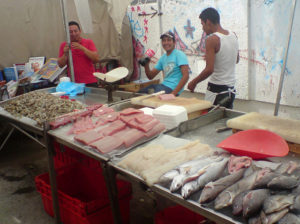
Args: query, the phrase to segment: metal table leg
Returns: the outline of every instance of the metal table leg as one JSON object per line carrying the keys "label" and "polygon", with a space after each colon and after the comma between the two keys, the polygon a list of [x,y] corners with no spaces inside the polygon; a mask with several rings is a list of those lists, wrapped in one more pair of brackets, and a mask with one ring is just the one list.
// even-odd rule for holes
{"label": "metal table leg", "polygon": [[11,135],[15,129],[12,127],[8,134],[4,140],[0,147],[0,152],[4,146],[9,138],[10,138]]}
{"label": "metal table leg", "polygon": [[31,135],[30,134],[19,127],[11,123],[9,123],[12,127],[16,129],[25,135],[39,144],[43,147],[45,148],[46,146],[41,142],[37,139]]}
{"label": "metal table leg", "polygon": [[122,224],[122,222],[120,210],[118,197],[118,193],[116,181],[116,174],[115,172],[107,163],[101,162],[101,166],[103,171],[103,175],[105,179],[106,186],[108,190],[108,194],[110,202],[112,212],[115,224]]}
{"label": "metal table leg", "polygon": [[44,135],[46,147],[47,149],[48,161],[49,175],[51,188],[53,208],[54,210],[54,214],[55,224],[59,224],[61,223],[60,216],[58,199],[57,188],[56,177],[56,173],[54,167],[54,161],[53,156],[54,158],[55,154],[53,143],[53,139],[47,133],[49,129],[49,124],[47,123],[45,124],[44,125]]}
{"label": "metal table leg", "polygon": [[4,146],[5,145],[7,141],[10,137],[15,129],[19,131],[25,135],[39,144],[43,147],[45,148],[46,146],[40,141],[35,137],[34,137],[24,130],[16,125],[12,123],[8,123],[8,125],[10,125],[12,127],[8,134],[5,138],[0,147],[0,152]]}

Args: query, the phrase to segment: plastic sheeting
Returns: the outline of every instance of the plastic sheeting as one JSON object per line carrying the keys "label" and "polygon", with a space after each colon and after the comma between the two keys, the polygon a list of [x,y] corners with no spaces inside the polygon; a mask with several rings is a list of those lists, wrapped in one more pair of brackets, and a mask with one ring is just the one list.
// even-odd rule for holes
{"label": "plastic sheeting", "polygon": [[[0,47],[1,51],[0,58],[0,69],[10,66],[15,63],[23,63],[28,61],[29,57],[35,56],[58,57],[60,43],[66,40],[61,8],[60,5],[60,0],[26,0],[22,1],[16,0],[0,0],[0,20],[5,22],[0,23],[0,28],[1,32],[0,39]],[[122,27],[120,36],[114,25],[114,23],[108,11],[108,6],[105,0],[89,0],[91,14],[93,33],[82,33],[83,37],[91,39],[95,42],[101,60],[106,59],[115,59],[120,61],[122,65],[128,68],[131,75],[133,68],[133,57],[132,38],[128,18],[125,16],[122,21]],[[67,0],[66,5],[69,20],[79,21],[74,0]]]}
{"label": "plastic sheeting", "polygon": [[[116,29],[118,33],[121,33],[122,29],[122,27],[123,19],[126,13],[127,7],[130,4],[131,0],[106,0],[104,1],[108,3],[108,11],[110,15],[114,22],[115,26]],[[119,7],[114,7],[117,6]]]}

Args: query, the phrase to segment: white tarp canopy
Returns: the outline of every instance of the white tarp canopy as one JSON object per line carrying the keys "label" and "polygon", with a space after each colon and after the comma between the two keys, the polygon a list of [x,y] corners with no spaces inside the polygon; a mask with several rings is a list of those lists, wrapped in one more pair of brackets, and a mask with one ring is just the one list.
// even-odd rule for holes
{"label": "white tarp canopy", "polygon": [[[60,0],[28,0],[24,1],[14,0],[0,0],[0,19],[2,22],[0,24],[1,33],[0,38],[1,51],[0,58],[0,69],[11,66],[15,63],[22,63],[27,62],[29,57],[40,56],[46,56],[46,58],[54,57],[58,57],[60,43],[66,40],[61,7]],[[76,9],[76,4],[83,0],[66,0],[66,8],[69,21],[74,20],[80,22],[82,19],[84,28],[81,36],[92,39],[95,43],[101,59],[115,59],[120,61],[121,65],[127,67],[131,75],[133,69],[132,60],[133,55],[131,31],[128,19],[125,15],[127,7],[130,1],[116,0],[88,0],[90,11],[90,18],[86,17],[82,17],[82,12],[88,8],[82,8]]]}

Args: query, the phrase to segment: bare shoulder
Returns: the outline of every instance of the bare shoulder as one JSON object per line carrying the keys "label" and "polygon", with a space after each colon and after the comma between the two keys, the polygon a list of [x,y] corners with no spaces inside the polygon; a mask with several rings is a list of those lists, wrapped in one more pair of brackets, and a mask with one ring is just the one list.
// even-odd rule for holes
{"label": "bare shoulder", "polygon": [[206,40],[206,45],[214,46],[220,43],[220,38],[216,35],[213,35],[209,36]]}

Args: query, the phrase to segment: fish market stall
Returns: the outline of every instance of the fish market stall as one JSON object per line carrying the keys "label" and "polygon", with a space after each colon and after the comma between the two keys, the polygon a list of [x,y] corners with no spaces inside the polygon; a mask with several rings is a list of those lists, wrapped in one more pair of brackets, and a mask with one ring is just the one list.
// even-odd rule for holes
{"label": "fish market stall", "polygon": [[[50,127],[48,121],[54,120],[58,117],[65,118],[65,114],[71,113],[74,109],[81,111],[77,113],[81,115],[89,111],[87,108],[92,109],[91,105],[102,103],[101,105],[107,103],[107,91],[99,88],[90,88],[86,87],[84,94],[75,96],[70,99],[63,97],[56,96],[51,94],[56,92],[56,88],[43,89],[24,94],[20,96],[1,102],[0,107],[0,120],[13,128],[0,147],[2,148],[14,129],[17,129],[39,143],[48,150],[48,157],[50,180],[52,191],[52,196],[54,205],[54,214],[58,214],[57,189],[55,179],[53,158],[54,156],[53,140],[60,139],[60,143],[71,147],[83,153],[88,154],[81,148],[83,147],[76,144],[69,144],[63,136],[53,134],[53,137],[47,134]],[[118,101],[128,99],[136,95],[134,93],[122,91],[114,91],[112,94],[113,100],[112,105]],[[88,155],[92,157],[105,162],[108,161],[108,157],[97,154],[93,152],[89,152]],[[36,137],[34,137],[29,133],[33,133],[43,138],[43,142]],[[76,117],[76,112],[72,115]],[[50,116],[45,116],[46,114]]]}
{"label": "fish market stall", "polygon": [[[232,135],[232,130],[226,126],[226,121],[244,114],[237,111],[220,108],[211,111],[200,117],[183,122],[177,127],[161,136],[162,140],[156,139],[144,145],[123,157],[113,159],[108,163],[118,173],[133,181],[143,183],[144,187],[158,195],[185,207],[218,223],[252,223],[256,218],[263,219],[268,223],[273,223],[274,220],[287,219],[286,214],[288,213],[289,218],[296,216],[288,211],[297,212],[297,189],[300,159],[292,153],[284,157],[271,158],[267,160],[253,160],[248,157],[241,157],[231,156],[218,148],[217,144]],[[210,164],[198,170],[196,176],[181,175],[183,171],[189,173],[193,166],[184,165],[192,162],[189,156],[192,152],[193,144],[198,144],[197,150],[203,148],[202,157],[196,163]],[[280,197],[288,197],[285,206],[275,209],[273,205],[280,201]],[[179,152],[183,148],[190,148],[186,154],[171,154],[169,149]],[[205,154],[209,150],[217,151],[217,160]],[[222,189],[212,197],[211,185]],[[162,151],[170,158],[175,157],[174,161],[165,159],[163,154],[156,155]],[[179,186],[175,179],[175,173],[178,180],[191,181],[178,183],[186,183]],[[254,216],[257,209],[261,209],[260,217]],[[154,158],[153,165],[148,165],[150,158]],[[228,172],[223,165],[228,160]],[[238,160],[243,161],[243,166],[233,165],[238,164]],[[155,162],[159,160],[163,161],[160,166]],[[229,173],[220,175],[222,170]],[[238,203],[245,203],[244,208]],[[233,211],[228,205],[233,204]],[[244,169],[231,170],[239,167]],[[195,152],[200,154],[202,150]],[[170,167],[166,166],[170,161]],[[173,147],[169,146],[173,142]],[[242,211],[243,216],[239,215]]]}

